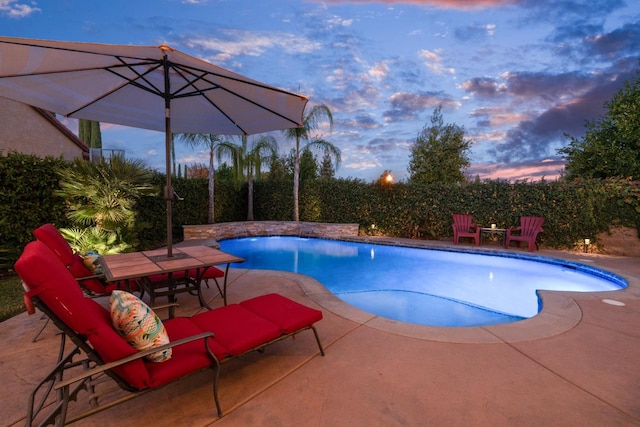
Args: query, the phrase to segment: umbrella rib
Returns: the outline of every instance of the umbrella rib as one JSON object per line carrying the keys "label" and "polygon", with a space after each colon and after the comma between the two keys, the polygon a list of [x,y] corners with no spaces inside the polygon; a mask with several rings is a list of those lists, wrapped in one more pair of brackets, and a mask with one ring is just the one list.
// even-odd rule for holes
{"label": "umbrella rib", "polygon": [[[152,72],[162,67],[162,63],[159,61],[150,62],[149,64],[128,64],[119,57],[117,58],[122,61],[132,72],[138,76],[138,79],[133,80],[119,73],[118,73],[116,69],[107,68],[106,70],[124,79],[128,83],[142,89],[159,96],[164,97],[164,91],[160,89],[147,79],[146,76]],[[144,73],[140,73],[132,66],[145,65],[149,65],[154,63],[154,67],[150,68]],[[137,80],[143,80],[148,86],[139,83]]]}
{"label": "umbrella rib", "polygon": [[0,75],[0,79],[9,78],[15,78],[37,76],[56,74],[73,73],[78,73],[87,71],[104,70],[108,70],[111,68],[116,68],[131,67],[131,65],[147,65],[156,64],[159,62],[155,60],[144,60],[146,61],[134,64],[130,64],[124,63],[120,65],[98,66],[94,67],[78,68],[71,70],[66,69],[37,72],[30,72],[26,73],[14,74]]}
{"label": "umbrella rib", "polygon": [[[144,63],[129,64],[122,60],[118,55],[117,59],[121,61],[123,65],[101,68],[123,79],[123,83],[109,91],[96,98],[90,102],[68,113],[67,112],[67,117],[84,109],[89,106],[94,104],[129,84],[156,95],[161,96],[163,92],[159,90],[148,80],[144,77],[148,74],[159,68],[162,64],[157,61],[151,61]],[[150,87],[143,85],[136,81],[117,72],[116,69],[124,67],[127,68],[137,75],[139,79],[144,80]],[[140,65],[155,65],[142,74],[132,67]]]}
{"label": "umbrella rib", "polygon": [[[240,126],[226,113],[222,110],[214,103],[208,97],[204,96],[204,92],[218,88],[220,86],[203,78],[207,73],[207,72],[200,70],[203,74],[199,76],[189,69],[184,69],[176,67],[175,64],[171,64],[173,69],[177,73],[186,81],[186,84],[176,91],[175,94],[171,94],[171,98],[181,98],[199,95],[203,95],[203,98],[207,100],[210,104],[224,116],[237,128],[244,134],[247,134],[246,130]],[[214,86],[204,90],[200,89],[195,86],[195,82],[200,81],[201,79]],[[195,91],[185,94],[177,95],[187,87],[192,87]],[[192,74],[191,75],[196,78],[192,80],[188,79],[184,73]]]}
{"label": "umbrella rib", "polygon": [[288,95],[294,96],[300,98],[307,98],[303,96],[291,92],[280,88],[255,81],[244,79],[239,77],[235,77],[226,75],[212,71],[191,66],[187,66],[182,64],[170,62],[174,69],[178,69],[178,68],[195,76],[194,70],[195,71],[218,77],[229,80],[253,86]]}
{"label": "umbrella rib", "polygon": [[[299,123],[272,109],[266,107],[244,96],[216,83],[204,77],[210,75],[246,84],[291,96],[300,97],[299,95],[274,87],[228,76],[192,67],[187,67],[172,63],[173,69],[184,77],[181,71],[190,74],[198,80],[202,80],[214,86],[206,89],[199,89],[195,87],[196,92],[194,93],[180,95],[175,97],[183,97],[192,96],[216,89],[220,89],[254,105],[259,108],[269,112],[286,120],[296,125],[296,127],[301,126]],[[231,121],[241,130],[243,129],[239,126],[222,110],[211,100],[207,96],[203,97],[222,114]],[[205,74],[201,76],[196,75],[194,70]],[[186,81],[193,86],[193,81]]]}
{"label": "umbrella rib", "polygon": [[[198,88],[194,86],[195,82],[203,79],[203,75],[199,76],[192,72],[189,73],[196,79],[191,80],[184,74],[182,69],[178,69],[174,64],[170,63],[171,67],[185,80],[185,84],[174,92],[170,94],[171,98],[181,98],[194,96],[203,94],[203,90]],[[190,92],[182,94],[179,94],[188,87],[193,87],[194,92]],[[215,86],[206,90],[216,89],[218,85],[211,82],[206,82]]]}
{"label": "umbrella rib", "polygon": [[[111,53],[104,53],[81,49],[58,46],[39,44],[40,43],[27,42],[0,40],[0,44],[23,46],[39,48],[47,50],[54,50],[86,54],[98,56],[111,57],[117,56],[119,58],[128,58],[133,60],[146,61],[150,61],[150,63],[157,62],[158,60],[139,56],[119,55],[115,55]],[[89,68],[92,69],[100,69],[105,67],[99,67],[97,68]],[[38,75],[36,74],[26,74],[29,75]]]}

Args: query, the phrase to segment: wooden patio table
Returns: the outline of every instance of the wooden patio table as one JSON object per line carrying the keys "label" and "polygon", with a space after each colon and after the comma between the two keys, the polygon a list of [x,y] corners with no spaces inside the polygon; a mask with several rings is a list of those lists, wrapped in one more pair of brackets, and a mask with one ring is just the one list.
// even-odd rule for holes
{"label": "wooden patio table", "polygon": [[[187,246],[173,249],[173,256],[168,258],[166,248],[147,251],[109,255],[99,258],[105,278],[109,282],[127,281],[134,279],[141,279],[143,288],[150,294],[152,306],[157,296],[167,296],[170,303],[175,302],[175,295],[179,293],[195,292],[199,299],[201,306],[211,309],[202,296],[201,288],[202,276],[208,268],[219,265],[226,264],[223,287],[219,290],[226,306],[226,293],[229,264],[243,262],[244,259],[217,249],[206,246]],[[154,281],[148,280],[149,276],[167,274],[167,281]],[[174,280],[173,272],[185,271],[184,280]],[[190,277],[188,270],[196,271],[196,277]],[[173,307],[169,307],[169,318],[173,317]]]}

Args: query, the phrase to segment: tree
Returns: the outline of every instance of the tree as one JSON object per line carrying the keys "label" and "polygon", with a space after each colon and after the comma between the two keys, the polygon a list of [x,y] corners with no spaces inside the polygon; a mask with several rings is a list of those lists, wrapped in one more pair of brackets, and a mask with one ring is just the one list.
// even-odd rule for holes
{"label": "tree", "polygon": [[278,146],[274,137],[265,135],[253,141],[251,148],[246,156],[246,163],[245,167],[247,172],[248,190],[248,207],[247,220],[251,221],[254,219],[253,212],[253,200],[254,186],[253,188],[254,179],[262,179],[262,173],[261,169],[262,165],[270,160],[272,156],[277,154],[278,150]]}
{"label": "tree", "polygon": [[208,179],[208,171],[209,169],[207,165],[200,163],[193,163],[186,167],[186,177],[191,179],[196,178]]}
{"label": "tree", "polygon": [[335,169],[333,163],[332,157],[329,151],[325,150],[323,158],[320,167],[319,174],[321,178],[333,178],[335,175]]}
{"label": "tree", "polygon": [[152,172],[139,160],[127,160],[121,155],[114,155],[107,161],[103,159],[98,162],[88,162],[81,159],[77,159],[59,172],[60,188],[55,194],[65,198],[68,205],[67,217],[79,228],[75,230],[61,229],[66,235],[74,238],[77,250],[84,251],[95,249],[102,250],[103,254],[125,250],[136,243],[135,220],[135,204],[141,196],[158,194],[158,188],[152,185]]}
{"label": "tree", "polygon": [[235,172],[231,166],[230,166],[225,162],[219,165],[216,170],[216,176],[215,178],[217,183],[224,182],[233,182],[236,180],[236,176]]}
{"label": "tree", "polygon": [[464,128],[453,124],[444,124],[440,106],[433,111],[430,126],[425,125],[417,137],[416,142],[412,148],[408,172],[410,173],[409,182],[422,184],[439,183],[461,183],[465,181],[464,169],[468,167],[470,163],[468,155],[472,141],[464,138]]}
{"label": "tree", "polygon": [[224,150],[231,155],[232,161],[237,183],[244,182],[245,178],[248,185],[248,197],[247,220],[251,221],[254,219],[253,210],[254,179],[261,179],[262,170],[262,165],[268,162],[277,154],[278,146],[274,137],[269,135],[264,135],[252,140],[250,147],[244,134],[240,139],[240,144],[235,144],[229,141],[221,142],[219,147],[220,153]]}
{"label": "tree", "polygon": [[222,138],[218,135],[208,134],[203,134],[185,133],[180,135],[180,140],[187,143],[190,147],[194,148],[203,145],[207,147],[209,151],[208,185],[208,193],[209,197],[208,204],[209,209],[208,212],[208,223],[214,223],[214,187],[215,175],[214,154],[217,146],[222,142]]}
{"label": "tree", "polygon": [[318,175],[318,164],[316,159],[312,152],[306,147],[302,151],[300,158],[300,172],[299,176],[300,182],[304,182],[313,180],[317,179]]}
{"label": "tree", "polygon": [[79,138],[87,144],[91,148],[102,149],[102,143],[100,127],[100,123],[96,121],[89,120],[83,119],[79,119]]}
{"label": "tree", "polygon": [[[293,193],[294,199],[294,220],[299,222],[299,203],[300,159],[301,149],[300,144],[301,140],[305,140],[309,141],[312,137],[313,131],[317,130],[320,123],[324,120],[328,121],[330,129],[333,127],[333,120],[331,111],[326,105],[322,104],[313,107],[303,118],[303,127],[288,129],[284,131],[285,138],[295,140],[294,173]],[[320,148],[328,151],[336,157],[336,166],[338,166],[340,161],[340,150],[331,143],[321,138],[317,137],[311,141],[303,148]]]}
{"label": "tree", "polygon": [[587,130],[585,136],[579,139],[567,135],[570,139],[569,145],[557,151],[567,160],[565,179],[586,178],[630,177],[636,179],[640,178],[640,71],[634,80],[625,82],[624,86],[605,104],[606,112],[601,118],[595,121],[587,121],[585,125]]}
{"label": "tree", "polygon": [[271,181],[281,181],[292,178],[292,174],[288,170],[286,157],[275,154],[271,157],[269,164],[269,173],[267,179]]}

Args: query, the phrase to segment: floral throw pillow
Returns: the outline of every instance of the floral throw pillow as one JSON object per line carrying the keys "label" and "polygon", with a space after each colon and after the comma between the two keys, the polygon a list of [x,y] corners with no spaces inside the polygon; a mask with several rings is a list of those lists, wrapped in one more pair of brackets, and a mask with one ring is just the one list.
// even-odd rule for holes
{"label": "floral throw pillow", "polygon": [[90,251],[83,255],[82,256],[83,262],[86,267],[95,275],[102,275],[102,268],[100,264],[100,259],[101,255],[94,251]]}
{"label": "floral throw pillow", "polygon": [[[112,323],[115,330],[131,345],[139,351],[163,345],[169,343],[169,338],[165,328],[161,321],[151,308],[134,295],[126,291],[114,290],[110,297],[110,310]],[[168,349],[151,354],[145,358],[153,362],[162,362],[170,359],[172,354],[172,349]]]}

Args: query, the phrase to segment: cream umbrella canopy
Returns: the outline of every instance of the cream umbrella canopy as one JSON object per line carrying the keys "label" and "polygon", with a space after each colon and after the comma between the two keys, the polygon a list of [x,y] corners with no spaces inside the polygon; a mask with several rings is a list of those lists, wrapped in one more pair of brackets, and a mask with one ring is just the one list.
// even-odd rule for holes
{"label": "cream umbrella canopy", "polygon": [[166,46],[140,46],[100,44],[0,37],[0,96],[44,109],[65,116],[165,132],[166,168],[166,183],[164,193],[167,205],[167,255],[172,257],[172,220],[171,205],[173,190],[171,185],[170,154],[172,133],[202,133],[228,135],[247,135],[299,127],[308,98],[243,76]]}

